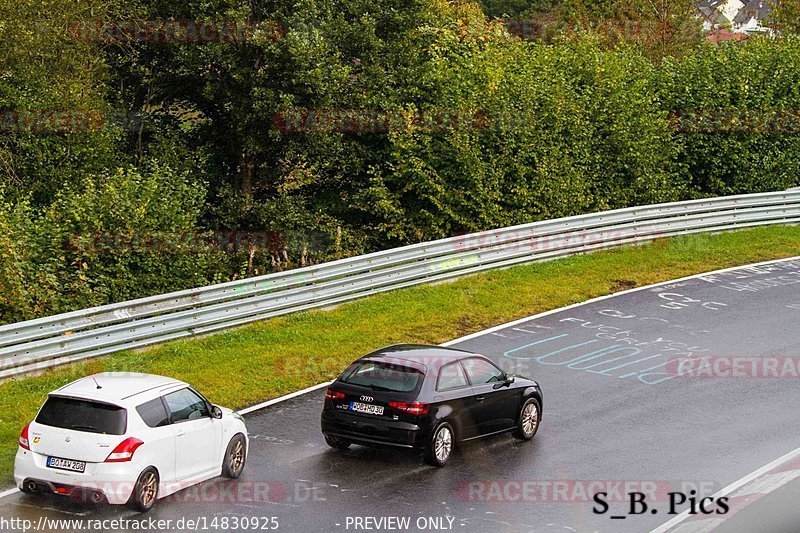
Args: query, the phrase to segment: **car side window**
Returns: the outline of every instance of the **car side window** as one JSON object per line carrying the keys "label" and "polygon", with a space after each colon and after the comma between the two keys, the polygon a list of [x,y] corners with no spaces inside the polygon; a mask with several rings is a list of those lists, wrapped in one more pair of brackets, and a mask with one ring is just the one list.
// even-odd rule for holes
{"label": "car side window", "polygon": [[169,424],[169,416],[163,402],[162,398],[160,397],[144,403],[136,407],[136,409],[140,416],[147,426],[153,428],[165,426]]}
{"label": "car side window", "polygon": [[179,422],[198,419],[211,416],[206,401],[196,393],[187,387],[178,391],[168,394],[164,396],[170,412],[172,416],[173,422]]}
{"label": "car side window", "polygon": [[472,385],[477,385],[502,381],[504,376],[504,372],[486,360],[474,358],[470,358],[462,361],[462,363]]}
{"label": "car side window", "polygon": [[444,391],[467,387],[468,383],[462,367],[458,361],[443,366],[439,372],[436,389],[438,391]]}

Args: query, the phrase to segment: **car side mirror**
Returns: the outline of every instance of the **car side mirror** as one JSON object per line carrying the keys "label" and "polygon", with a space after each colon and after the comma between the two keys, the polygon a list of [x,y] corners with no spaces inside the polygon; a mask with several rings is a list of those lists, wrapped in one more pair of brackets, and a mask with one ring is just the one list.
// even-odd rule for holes
{"label": "car side mirror", "polygon": [[498,389],[513,384],[515,379],[513,375],[507,374],[503,374],[502,379],[497,381],[493,388]]}
{"label": "car side mirror", "polygon": [[220,419],[224,416],[223,415],[221,408],[218,406],[213,406],[212,409],[212,417],[215,419]]}

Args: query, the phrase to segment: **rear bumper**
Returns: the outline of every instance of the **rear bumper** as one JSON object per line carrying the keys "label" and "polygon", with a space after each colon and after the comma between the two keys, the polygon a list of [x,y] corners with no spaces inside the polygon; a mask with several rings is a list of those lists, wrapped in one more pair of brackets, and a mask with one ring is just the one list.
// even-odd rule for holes
{"label": "rear bumper", "polygon": [[[19,448],[15,457],[14,478],[16,486],[22,491],[78,498],[83,498],[90,502],[106,501],[111,504],[124,504],[130,499],[136,480],[136,475],[131,474],[130,463],[87,463],[87,473],[76,473],[44,467],[43,456]],[[98,499],[97,494],[103,496]]]}
{"label": "rear bumper", "polygon": [[90,503],[111,502],[103,491],[86,487],[70,485],[32,478],[24,478],[19,486],[20,490],[27,493],[67,497],[82,503]]}
{"label": "rear bumper", "polygon": [[321,420],[321,427],[323,434],[346,439],[358,444],[371,445],[385,445],[409,448],[423,448],[429,440],[429,430],[418,425],[406,422],[390,420],[380,420],[376,418],[326,410],[323,410]]}

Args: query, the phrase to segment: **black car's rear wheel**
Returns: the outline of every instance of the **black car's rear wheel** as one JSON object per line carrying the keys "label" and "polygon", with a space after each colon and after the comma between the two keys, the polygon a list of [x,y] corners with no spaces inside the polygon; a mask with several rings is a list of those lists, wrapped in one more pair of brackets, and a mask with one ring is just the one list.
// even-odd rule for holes
{"label": "black car's rear wheel", "polygon": [[344,450],[350,447],[352,443],[349,440],[333,436],[325,435],[325,440],[328,445],[332,448],[340,450]]}
{"label": "black car's rear wheel", "polygon": [[432,434],[431,440],[425,450],[425,461],[434,466],[443,467],[448,463],[452,455],[455,442],[455,433],[452,426],[447,422],[441,422],[435,429]]}
{"label": "black car's rear wheel", "polygon": [[533,438],[538,430],[540,419],[540,405],[536,399],[530,397],[523,405],[520,411],[516,433],[518,437],[524,440],[529,440]]}

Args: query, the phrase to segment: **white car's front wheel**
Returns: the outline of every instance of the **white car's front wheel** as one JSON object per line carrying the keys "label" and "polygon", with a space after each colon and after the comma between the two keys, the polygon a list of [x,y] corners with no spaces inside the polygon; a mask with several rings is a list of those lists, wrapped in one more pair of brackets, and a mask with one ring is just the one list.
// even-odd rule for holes
{"label": "white car's front wheel", "polygon": [[240,433],[232,439],[227,448],[223,463],[223,475],[228,478],[235,479],[240,476],[244,468],[246,460],[246,443],[244,438]]}

